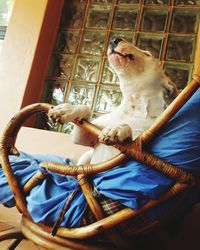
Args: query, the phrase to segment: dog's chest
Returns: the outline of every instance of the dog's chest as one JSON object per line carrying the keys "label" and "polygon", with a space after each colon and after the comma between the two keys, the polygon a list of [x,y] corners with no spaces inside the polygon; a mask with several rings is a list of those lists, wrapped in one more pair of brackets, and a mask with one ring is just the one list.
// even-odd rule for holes
{"label": "dog's chest", "polygon": [[147,117],[147,111],[148,101],[143,98],[141,98],[137,100],[135,99],[130,100],[127,102],[122,106],[122,113],[127,117],[143,117],[143,118]]}
{"label": "dog's chest", "polygon": [[155,118],[157,117],[163,112],[165,104],[162,94],[161,92],[161,94],[152,96],[144,96],[136,97],[138,96],[133,96],[123,103],[121,107],[121,113],[125,116],[137,117],[142,118]]}
{"label": "dog's chest", "polygon": [[[128,124],[132,129],[133,137],[134,139],[141,133],[151,125],[154,119],[158,117],[164,110],[164,101],[161,95],[157,95],[149,97],[143,96],[139,98],[132,98],[126,101],[123,101],[121,105],[113,112],[108,116],[108,119],[102,123],[103,127],[107,126],[112,127],[118,126],[122,124]],[[119,151],[112,147],[110,147],[98,143],[95,147],[94,153],[92,159],[92,163],[98,163],[111,158],[115,155],[119,153]]]}
{"label": "dog's chest", "polygon": [[124,120],[128,119],[126,118],[131,118],[135,117],[137,120],[137,116],[138,117],[145,119],[147,116],[147,112],[148,112],[147,108],[148,104],[144,98],[144,100],[142,99],[135,101],[137,100],[130,98],[132,99],[126,100],[124,100],[119,107],[111,112],[109,116],[108,124],[105,124],[105,126],[109,125],[110,124],[115,125],[122,124]]}

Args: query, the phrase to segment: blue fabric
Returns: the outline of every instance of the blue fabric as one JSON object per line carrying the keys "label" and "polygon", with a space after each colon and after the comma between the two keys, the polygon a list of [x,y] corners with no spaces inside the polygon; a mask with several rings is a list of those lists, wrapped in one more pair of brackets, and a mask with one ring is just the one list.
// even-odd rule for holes
{"label": "blue fabric", "polygon": [[[198,90],[173,118],[168,122],[156,138],[149,144],[149,151],[155,155],[164,159],[171,163],[195,174],[199,174],[200,170],[199,166],[200,162],[200,114],[199,110],[200,106],[200,90]],[[170,187],[175,182],[159,172],[134,160],[131,160],[109,171],[97,174],[93,176],[93,181],[97,189],[105,196],[119,201],[123,204],[133,209],[138,209],[141,205],[146,203],[151,198],[156,198]],[[28,209],[35,222],[44,222],[51,224],[55,221],[61,208],[73,190],[78,187],[76,179],[71,178],[52,173],[49,173],[46,179],[40,184],[33,188],[27,198]],[[33,156],[22,152],[19,158],[12,156],[10,158],[13,169],[19,180],[23,184],[38,170],[40,161],[54,161],[62,163],[70,162],[68,159],[51,155],[45,155],[41,156],[37,155]],[[63,226],[76,227],[80,225],[81,219],[86,207],[86,201],[80,189],[71,203],[62,223]],[[13,196],[5,179],[4,173],[0,169],[0,202],[7,206],[14,206]],[[151,211],[155,219],[159,216],[159,212],[155,209]]]}

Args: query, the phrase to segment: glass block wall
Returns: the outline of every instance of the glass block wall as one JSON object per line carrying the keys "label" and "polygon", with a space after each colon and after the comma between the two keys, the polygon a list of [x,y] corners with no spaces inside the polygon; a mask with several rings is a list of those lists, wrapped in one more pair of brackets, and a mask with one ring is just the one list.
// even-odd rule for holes
{"label": "glass block wall", "polygon": [[[57,38],[46,78],[42,101],[51,103],[56,105],[64,102],[68,102],[74,104],[86,104],[90,106],[95,117],[110,111],[121,102],[121,93],[118,86],[118,78],[108,64],[106,56],[107,47],[110,40],[116,37],[122,37],[143,49],[149,50],[156,57],[160,59],[166,73],[177,86],[181,90],[187,83],[190,79],[192,74],[200,13],[200,0],[79,0],[73,1],[69,0],[65,0],[59,28]],[[45,117],[40,117],[37,126],[41,128],[68,133],[71,131],[71,125],[58,126],[50,124]]]}

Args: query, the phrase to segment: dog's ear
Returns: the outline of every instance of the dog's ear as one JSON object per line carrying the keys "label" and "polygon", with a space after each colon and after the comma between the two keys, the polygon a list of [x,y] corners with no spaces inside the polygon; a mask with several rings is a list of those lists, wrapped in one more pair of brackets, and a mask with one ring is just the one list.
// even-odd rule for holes
{"label": "dog's ear", "polygon": [[169,104],[176,98],[178,94],[178,90],[175,84],[167,77],[166,76],[163,82],[162,81],[162,86],[164,90],[164,97],[167,104]]}

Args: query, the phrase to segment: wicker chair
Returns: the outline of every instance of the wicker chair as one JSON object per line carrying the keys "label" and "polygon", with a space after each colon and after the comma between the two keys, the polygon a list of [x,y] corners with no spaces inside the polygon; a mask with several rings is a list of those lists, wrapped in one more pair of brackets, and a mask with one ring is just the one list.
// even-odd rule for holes
{"label": "wicker chair", "polygon": [[[38,173],[29,180],[24,187],[21,186],[12,171],[9,160],[8,155],[13,154],[17,155],[18,151],[15,147],[15,143],[18,132],[25,121],[32,115],[39,112],[47,112],[51,108],[50,104],[39,103],[27,106],[17,113],[7,126],[1,140],[1,149],[2,167],[5,173],[10,187],[14,195],[17,207],[22,216],[22,223],[19,229],[7,231],[0,234],[0,240],[11,239],[16,239],[9,249],[15,249],[15,246],[24,238],[30,239],[38,245],[50,249],[78,249],[82,250],[125,249],[133,249],[133,244],[130,245],[134,235],[139,235],[154,229],[158,226],[158,222],[146,224],[133,232],[130,238],[121,236],[119,231],[116,230],[116,226],[137,216],[142,215],[145,211],[170,198],[192,188],[198,188],[198,181],[195,176],[156,157],[145,151],[144,147],[159,131],[193,94],[200,87],[200,77],[196,74],[192,80],[167,109],[152,126],[134,141],[126,145],[119,144],[115,145],[122,153],[107,162],[93,166],[71,166],[48,162],[41,165],[50,170],[61,174],[77,176],[80,186],[84,194],[91,211],[96,218],[96,222],[79,228],[68,228],[60,227],[56,228],[56,236],[51,236],[52,228],[41,223],[37,224],[32,220],[27,208],[25,197],[27,192],[29,192],[41,179],[45,178],[43,173]],[[128,157],[132,157],[137,160],[144,163],[157,170],[160,171],[176,181],[175,185],[172,187],[163,195],[156,200],[151,200],[138,210],[136,211],[129,208],[125,208],[109,216],[105,217],[102,207],[93,196],[92,189],[88,176],[99,172],[109,170],[123,161]],[[79,123],[74,121],[77,125],[97,136],[100,131],[98,128],[86,121]]]}

